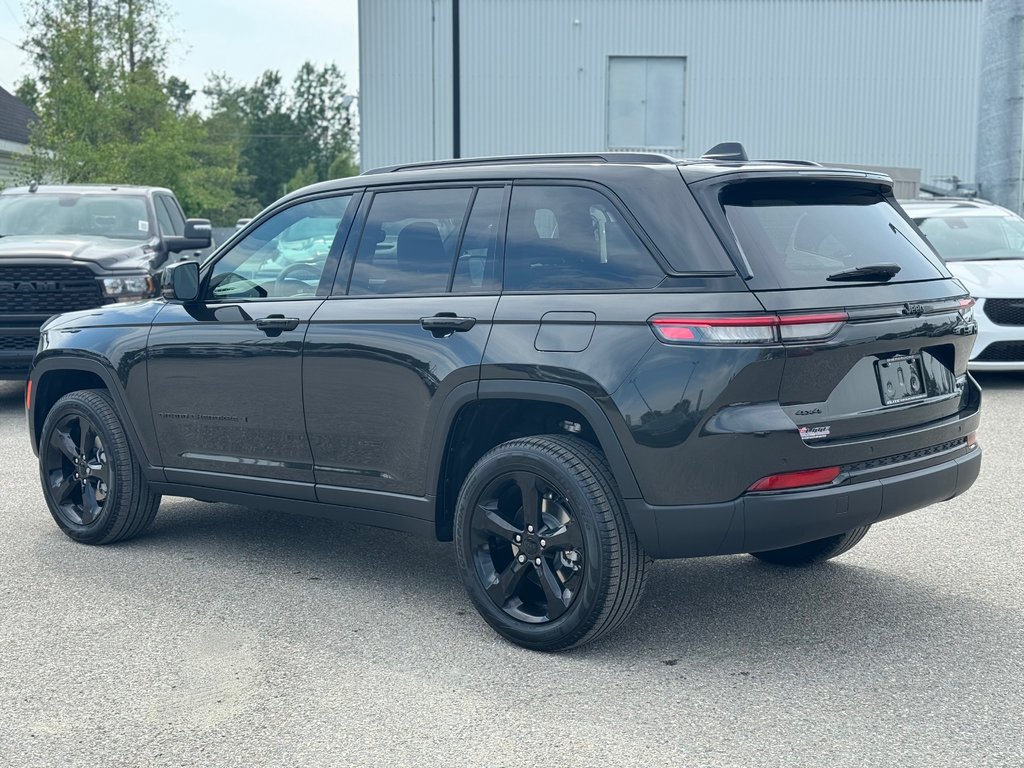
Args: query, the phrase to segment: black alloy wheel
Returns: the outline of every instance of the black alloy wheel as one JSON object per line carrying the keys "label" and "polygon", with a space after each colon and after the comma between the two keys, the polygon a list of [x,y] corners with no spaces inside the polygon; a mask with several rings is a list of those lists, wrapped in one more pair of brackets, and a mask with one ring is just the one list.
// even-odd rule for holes
{"label": "black alloy wheel", "polygon": [[625,512],[606,459],[596,447],[580,439],[556,434],[513,439],[496,447],[479,459],[463,482],[456,507],[454,524],[456,557],[467,592],[483,619],[509,641],[527,648],[548,651],[564,650],[591,642],[621,625],[638,605],[645,584],[648,561]]}
{"label": "black alloy wheel", "polygon": [[71,413],[60,419],[50,433],[48,442],[42,449],[41,461],[46,485],[57,512],[68,525],[89,526],[98,519],[108,498],[111,481],[111,470],[106,449],[96,427],[83,414]]}
{"label": "black alloy wheel", "polygon": [[533,472],[519,471],[497,477],[488,484],[478,498],[472,513],[471,538],[474,565],[478,577],[486,586],[486,593],[496,606],[512,618],[531,623],[549,622],[563,615],[578,594],[586,565],[584,537],[570,505],[551,480]]}
{"label": "black alloy wheel", "polygon": [[39,465],[44,497],[53,518],[62,531],[76,541],[91,544],[105,544],[130,538],[144,531],[152,522],[159,506],[160,496],[152,492],[132,449],[109,394],[98,390],[81,390],[64,395],[50,408],[40,432]]}

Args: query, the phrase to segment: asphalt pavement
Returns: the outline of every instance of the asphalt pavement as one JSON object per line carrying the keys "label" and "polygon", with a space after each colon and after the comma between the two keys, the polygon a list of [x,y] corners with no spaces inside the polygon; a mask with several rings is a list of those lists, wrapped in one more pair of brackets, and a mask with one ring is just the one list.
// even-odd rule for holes
{"label": "asphalt pavement", "polygon": [[986,451],[981,478],[967,495],[877,526],[849,553],[818,568],[792,572],[743,556],[655,563],[644,603],[630,624],[598,644],[554,656],[525,651],[501,640],[478,618],[461,588],[451,546],[366,527],[166,497],[149,535],[108,548],[77,545],[58,531],[44,504],[24,422],[21,387],[0,384],[0,766],[565,766],[1024,766],[1024,375],[986,376],[981,441]]}

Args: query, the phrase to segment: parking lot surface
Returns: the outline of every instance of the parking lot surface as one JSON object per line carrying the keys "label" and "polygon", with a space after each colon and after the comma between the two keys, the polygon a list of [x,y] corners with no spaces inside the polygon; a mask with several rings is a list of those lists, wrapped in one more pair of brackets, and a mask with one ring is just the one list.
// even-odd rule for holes
{"label": "parking lot surface", "polygon": [[879,525],[851,552],[818,568],[796,571],[770,566],[745,556],[655,563],[644,603],[630,624],[600,643],[556,656],[530,652],[500,641],[477,616],[461,588],[451,546],[370,528],[166,497],[150,534],[125,544],[96,548],[76,544],[59,532],[44,505],[24,422],[21,386],[0,382],[0,521],[0,766],[536,765],[541,766],[1024,766],[1024,492],[1024,375],[986,376],[981,441],[986,452],[982,475],[972,490],[958,499]]}

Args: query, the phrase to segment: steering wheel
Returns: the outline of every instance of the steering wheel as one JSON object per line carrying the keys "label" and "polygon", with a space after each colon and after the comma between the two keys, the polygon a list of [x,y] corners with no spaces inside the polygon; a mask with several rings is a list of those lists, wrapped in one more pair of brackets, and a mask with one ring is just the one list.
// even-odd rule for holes
{"label": "steering wheel", "polygon": [[[233,272],[227,272],[216,276],[211,282],[210,287],[214,296],[221,299],[226,299],[237,298],[246,292],[251,291],[258,297],[264,298],[268,295],[266,291],[262,286],[243,276]],[[227,291],[219,294],[217,291],[228,287],[237,283],[240,289],[244,283],[244,291],[240,290],[237,292]]]}
{"label": "steering wheel", "polygon": [[[319,283],[322,272],[322,267],[312,263],[301,262],[290,265],[282,270],[275,279],[274,292],[275,296],[292,295],[306,291],[315,292],[316,288]],[[300,273],[304,271],[315,285],[293,276],[294,273]],[[289,284],[298,290],[287,293]]]}

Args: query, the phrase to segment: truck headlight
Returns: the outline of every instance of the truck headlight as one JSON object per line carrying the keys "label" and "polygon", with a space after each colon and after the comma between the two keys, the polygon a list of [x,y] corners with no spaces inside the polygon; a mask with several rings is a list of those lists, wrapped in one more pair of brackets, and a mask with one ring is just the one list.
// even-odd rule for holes
{"label": "truck headlight", "polygon": [[153,295],[153,284],[152,277],[145,275],[113,277],[102,278],[103,292],[105,297],[121,301],[133,300]]}

